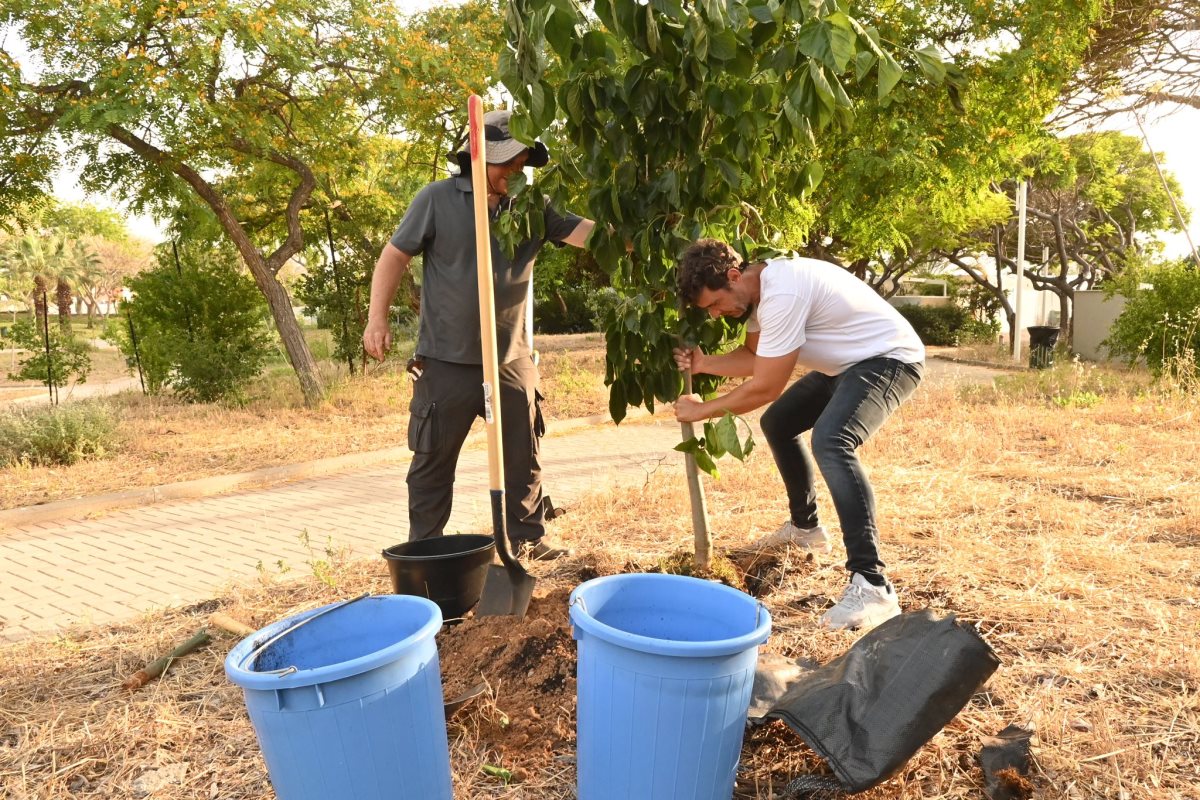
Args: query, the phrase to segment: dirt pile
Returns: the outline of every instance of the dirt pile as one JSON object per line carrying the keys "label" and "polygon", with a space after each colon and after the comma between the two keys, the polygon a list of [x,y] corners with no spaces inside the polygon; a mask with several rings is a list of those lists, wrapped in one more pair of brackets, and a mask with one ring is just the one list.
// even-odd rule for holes
{"label": "dirt pile", "polygon": [[445,629],[437,637],[445,696],[451,699],[483,682],[489,689],[455,717],[454,724],[472,729],[484,746],[494,749],[509,768],[542,766],[554,754],[573,753],[575,736],[576,648],[571,634],[567,609],[569,589],[562,588],[533,599],[526,617],[520,620],[506,616],[471,619]]}

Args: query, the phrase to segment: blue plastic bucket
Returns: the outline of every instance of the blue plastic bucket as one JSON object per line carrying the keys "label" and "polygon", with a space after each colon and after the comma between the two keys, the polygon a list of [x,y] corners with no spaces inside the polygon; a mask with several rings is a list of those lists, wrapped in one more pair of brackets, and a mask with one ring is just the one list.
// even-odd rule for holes
{"label": "blue plastic bucket", "polygon": [[[443,622],[438,605],[422,597],[386,595],[368,597],[307,612],[267,626],[236,645],[225,659],[226,676],[241,688],[278,800],[452,800],[452,791],[440,672],[435,637]],[[252,658],[255,650],[293,625],[311,617],[311,621],[285,635]]]}
{"label": "blue plastic bucket", "polygon": [[626,574],[599,578],[580,585],[571,594],[570,616],[578,646],[577,703],[578,800],[728,800],[732,796],[759,647],[770,634],[770,614],[759,602],[744,593],[716,583],[689,577],[657,574]]}

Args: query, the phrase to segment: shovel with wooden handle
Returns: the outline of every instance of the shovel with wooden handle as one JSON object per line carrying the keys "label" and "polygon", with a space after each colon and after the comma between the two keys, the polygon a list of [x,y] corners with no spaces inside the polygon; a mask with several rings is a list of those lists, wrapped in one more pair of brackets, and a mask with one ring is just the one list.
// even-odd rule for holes
{"label": "shovel with wooden handle", "polygon": [[472,94],[468,100],[470,148],[483,368],[484,416],[488,449],[489,481],[494,539],[503,565],[490,565],[477,611],[476,617],[507,615],[525,617],[537,580],[525,570],[510,550],[506,529],[500,392],[495,320],[495,306],[489,230],[489,217],[482,99]]}

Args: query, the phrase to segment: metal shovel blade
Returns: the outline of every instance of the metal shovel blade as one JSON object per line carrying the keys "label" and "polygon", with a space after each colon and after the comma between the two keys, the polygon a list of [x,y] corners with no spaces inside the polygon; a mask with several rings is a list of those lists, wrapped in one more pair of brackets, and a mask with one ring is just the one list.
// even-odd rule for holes
{"label": "metal shovel blade", "polygon": [[522,618],[526,615],[537,580],[534,576],[525,571],[519,564],[514,562],[513,566],[490,565],[480,601],[475,612],[477,617],[510,615]]}

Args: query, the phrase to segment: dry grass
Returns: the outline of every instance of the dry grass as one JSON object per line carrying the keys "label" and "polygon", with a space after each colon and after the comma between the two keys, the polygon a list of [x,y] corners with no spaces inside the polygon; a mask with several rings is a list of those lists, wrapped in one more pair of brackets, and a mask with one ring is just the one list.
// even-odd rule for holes
{"label": "dry grass", "polygon": [[[1034,783],[1040,798],[1200,799],[1196,776],[1200,755],[1200,563],[1200,420],[1191,401],[1133,393],[1084,405],[1058,404],[1034,382],[996,391],[935,386],[921,392],[864,450],[880,503],[883,552],[906,609],[928,607],[974,621],[1002,659],[1003,665],[961,714],[892,779],[862,798],[981,798],[978,740],[1016,722],[1036,726]],[[233,588],[215,604],[145,617],[124,625],[9,645],[0,650],[0,796],[16,800],[101,797],[262,799],[273,797],[237,691],[224,680],[220,661],[234,640],[224,639],[181,661],[166,678],[131,696],[118,688],[123,677],[192,633],[215,606],[255,626],[366,589],[387,589],[379,563],[334,563],[329,586],[313,578]],[[540,567],[539,591],[552,592],[577,582],[581,573],[654,568],[691,541],[686,494],[678,469],[662,467],[638,491],[594,492],[554,524],[556,533],[580,547],[576,561]],[[783,552],[780,565],[760,577],[775,623],[767,650],[825,662],[852,645],[854,634],[819,630],[814,622],[845,581],[838,562]],[[557,800],[573,797],[574,770],[567,759],[550,759],[518,785],[505,787],[478,769],[498,758],[482,731],[494,704],[486,699],[450,728],[457,797]],[[747,465],[723,464],[722,479],[707,484],[717,549],[731,548],[775,527],[783,515],[782,489],[768,453],[758,452]],[[796,774],[821,771],[820,761],[785,728],[775,723],[748,736],[737,798],[771,798]]]}
{"label": "dry grass", "polygon": [[[239,472],[405,444],[412,385],[396,361],[370,367],[366,375],[348,376],[334,365],[325,365],[329,397],[319,409],[306,409],[289,368],[277,366],[255,384],[246,405],[186,404],[166,397],[153,398],[130,392],[100,401],[110,406],[120,421],[121,445],[111,458],[55,468],[17,466],[0,470],[0,508],[12,508],[81,496]],[[545,413],[550,419],[566,419],[602,413],[607,409],[607,393],[597,375],[603,375],[603,344],[598,334],[537,338],[543,353],[541,391],[546,396]]]}

